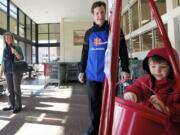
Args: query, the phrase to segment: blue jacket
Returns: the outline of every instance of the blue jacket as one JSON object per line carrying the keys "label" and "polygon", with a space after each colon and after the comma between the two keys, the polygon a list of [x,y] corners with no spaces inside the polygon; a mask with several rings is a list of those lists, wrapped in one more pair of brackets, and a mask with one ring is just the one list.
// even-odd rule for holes
{"label": "blue jacket", "polygon": [[[84,41],[82,52],[81,60],[80,65],[80,72],[85,72],[87,80],[95,81],[99,82],[103,82],[105,77],[104,68],[105,52],[107,48],[107,44],[109,32],[109,25],[107,21],[105,21],[105,23],[100,27],[94,23],[94,24],[90,29],[86,31]],[[127,49],[126,45],[122,31],[121,32],[121,44],[119,54],[120,54],[121,62],[122,63],[121,66],[123,71],[129,72],[128,64],[129,66]]]}

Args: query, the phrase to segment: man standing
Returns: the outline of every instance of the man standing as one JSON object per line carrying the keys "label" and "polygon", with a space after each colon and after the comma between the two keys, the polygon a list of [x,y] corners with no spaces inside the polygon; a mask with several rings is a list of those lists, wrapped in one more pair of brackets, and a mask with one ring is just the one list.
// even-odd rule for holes
{"label": "man standing", "polygon": [[[109,30],[110,26],[108,22],[108,21],[105,20],[106,14],[106,5],[105,3],[101,1],[96,1],[98,2],[94,2],[91,8],[91,12],[93,16],[94,20],[94,24],[93,25],[90,29],[86,31],[84,41],[82,52],[80,67],[80,73],[78,77],[80,82],[82,83],[84,82],[85,72],[86,74],[86,84],[88,93],[89,107],[90,116],[91,120],[91,124],[89,128],[85,134],[83,135],[98,135],[99,126],[100,120],[101,109],[102,99],[103,87],[105,76],[104,70],[105,58],[105,52],[107,48],[107,43],[109,34]],[[123,33],[121,32],[121,44],[119,52],[121,61],[122,73],[122,79],[126,79],[129,78],[129,73],[128,64],[129,66],[127,49]]]}

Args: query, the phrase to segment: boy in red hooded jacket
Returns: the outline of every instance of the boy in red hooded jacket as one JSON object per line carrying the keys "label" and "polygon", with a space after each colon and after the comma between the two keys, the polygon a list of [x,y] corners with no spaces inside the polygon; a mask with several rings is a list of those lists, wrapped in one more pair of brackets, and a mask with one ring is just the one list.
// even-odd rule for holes
{"label": "boy in red hooded jacket", "polygon": [[[150,51],[146,57],[143,62],[143,67],[145,71],[147,71],[148,74],[138,78],[133,84],[129,86],[125,89],[124,98],[124,99],[132,101],[132,102],[141,103],[149,107],[157,110],[169,116],[169,121],[168,126],[163,134],[164,135],[180,135],[180,93],[177,93],[176,82],[173,76],[172,65],[171,67],[170,61],[166,48],[155,48]],[[174,53],[176,56],[179,63],[179,59],[176,51],[174,49]]]}

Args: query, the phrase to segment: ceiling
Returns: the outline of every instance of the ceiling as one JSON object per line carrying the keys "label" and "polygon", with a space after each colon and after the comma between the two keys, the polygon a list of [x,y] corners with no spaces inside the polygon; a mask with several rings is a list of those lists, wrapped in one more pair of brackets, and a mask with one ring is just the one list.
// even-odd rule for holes
{"label": "ceiling", "polygon": [[[92,17],[90,11],[91,6],[93,2],[97,1],[98,0],[10,0],[16,5],[26,14],[33,20],[37,23],[59,23],[61,20],[61,18],[71,19],[75,19],[88,20],[92,19]],[[108,0],[101,0],[106,2]],[[122,1],[126,1],[128,0],[124,0]]]}

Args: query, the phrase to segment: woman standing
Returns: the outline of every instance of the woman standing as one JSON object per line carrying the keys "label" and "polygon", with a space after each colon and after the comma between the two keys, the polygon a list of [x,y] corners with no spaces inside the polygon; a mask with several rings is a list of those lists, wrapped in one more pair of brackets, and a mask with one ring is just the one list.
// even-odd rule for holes
{"label": "woman standing", "polygon": [[9,94],[9,107],[7,107],[3,108],[3,111],[13,110],[13,113],[16,113],[22,110],[21,95],[21,90],[20,86],[22,77],[22,73],[17,72],[19,73],[13,71],[13,63],[15,63],[17,61],[24,59],[21,47],[17,45],[14,44],[14,36],[12,33],[8,32],[4,34],[4,39],[5,47],[3,51],[2,66],[0,73],[0,79],[2,76],[3,71],[4,71],[7,83]]}

